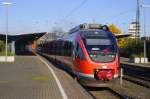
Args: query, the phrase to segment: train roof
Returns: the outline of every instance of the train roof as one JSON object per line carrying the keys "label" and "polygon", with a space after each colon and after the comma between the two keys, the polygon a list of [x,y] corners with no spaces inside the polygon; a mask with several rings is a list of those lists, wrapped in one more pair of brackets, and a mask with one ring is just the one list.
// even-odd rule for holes
{"label": "train roof", "polygon": [[102,30],[109,31],[109,29],[107,25],[97,24],[90,24],[84,23],[86,24],[81,24],[71,29],[69,33],[71,34],[81,30],[90,30],[97,29]]}

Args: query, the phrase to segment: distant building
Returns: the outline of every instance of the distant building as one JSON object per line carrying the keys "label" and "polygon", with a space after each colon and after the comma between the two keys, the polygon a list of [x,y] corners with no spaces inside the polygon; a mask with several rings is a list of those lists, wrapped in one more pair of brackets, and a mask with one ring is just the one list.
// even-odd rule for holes
{"label": "distant building", "polygon": [[37,40],[38,45],[39,44],[43,43],[47,41],[51,41],[55,39],[56,39],[56,33],[46,33],[46,34],[42,36],[42,37]]}
{"label": "distant building", "polygon": [[[46,32],[42,32],[40,33],[30,33],[26,34],[14,35],[7,35],[8,39],[7,37],[8,42],[8,46],[6,47],[8,47],[8,51],[12,51],[11,52],[16,54],[17,55],[22,55],[27,54],[27,52],[31,51],[31,46],[33,46],[32,48],[34,47],[35,49],[34,42],[34,41],[38,39],[44,35],[46,34]],[[0,41],[1,39],[4,43],[5,42],[6,36],[5,34],[0,34]]]}
{"label": "distant building", "polygon": [[132,38],[139,38],[140,36],[140,24],[136,22],[132,22],[129,24],[128,33],[132,34]]}

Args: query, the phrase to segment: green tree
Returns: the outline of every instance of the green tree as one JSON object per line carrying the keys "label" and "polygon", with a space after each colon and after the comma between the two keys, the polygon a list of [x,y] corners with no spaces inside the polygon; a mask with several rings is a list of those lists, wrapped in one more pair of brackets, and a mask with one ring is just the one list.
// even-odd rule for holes
{"label": "green tree", "polygon": [[5,51],[5,46],[4,42],[0,40],[0,51],[1,53],[4,49]]}
{"label": "green tree", "polygon": [[141,57],[143,54],[143,41],[139,40],[138,42],[135,42],[136,39],[130,38],[126,38],[124,39],[126,42],[126,46],[119,47],[121,48],[120,49],[121,56],[127,57],[131,57],[135,55]]}

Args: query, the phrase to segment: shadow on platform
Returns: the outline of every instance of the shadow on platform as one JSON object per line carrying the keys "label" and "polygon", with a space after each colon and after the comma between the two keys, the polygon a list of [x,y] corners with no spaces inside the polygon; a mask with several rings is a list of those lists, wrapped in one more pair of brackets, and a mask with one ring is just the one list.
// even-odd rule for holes
{"label": "shadow on platform", "polygon": [[35,54],[33,52],[29,51],[17,51],[16,54],[18,56],[35,56]]}

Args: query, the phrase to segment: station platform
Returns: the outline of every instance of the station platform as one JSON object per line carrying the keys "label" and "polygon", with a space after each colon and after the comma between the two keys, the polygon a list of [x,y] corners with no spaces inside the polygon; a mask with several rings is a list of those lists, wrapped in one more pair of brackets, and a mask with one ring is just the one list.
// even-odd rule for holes
{"label": "station platform", "polygon": [[[50,63],[43,59],[38,56],[16,56],[15,58],[15,62],[13,63],[0,63],[0,99],[92,99],[92,98],[77,82],[64,71],[61,70],[57,68]],[[51,67],[51,71],[50,69]],[[55,73],[55,77],[54,75]]]}
{"label": "station platform", "polygon": [[141,63],[134,63],[130,62],[129,58],[120,57],[120,63],[126,65],[134,66],[144,68],[149,68],[150,70],[150,62],[146,63],[147,64]]}

